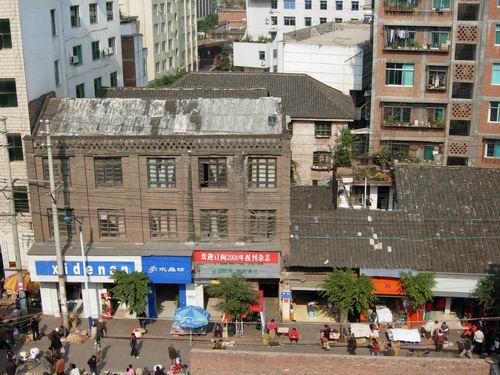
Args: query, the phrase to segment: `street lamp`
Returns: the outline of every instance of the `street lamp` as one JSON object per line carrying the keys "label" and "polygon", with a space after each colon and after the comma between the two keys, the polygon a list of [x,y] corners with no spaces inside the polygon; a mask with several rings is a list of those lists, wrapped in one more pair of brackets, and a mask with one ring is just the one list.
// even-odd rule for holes
{"label": "street lamp", "polygon": [[88,327],[90,332],[92,325],[92,318],[88,286],[87,263],[84,249],[83,234],[83,217],[79,218],[71,215],[65,215],[63,219],[66,223],[73,221],[77,222],[79,226],[79,234],[81,254],[82,261],[83,267],[83,273],[85,290],[83,294],[84,294],[84,311],[85,309],[85,303],[88,308]]}

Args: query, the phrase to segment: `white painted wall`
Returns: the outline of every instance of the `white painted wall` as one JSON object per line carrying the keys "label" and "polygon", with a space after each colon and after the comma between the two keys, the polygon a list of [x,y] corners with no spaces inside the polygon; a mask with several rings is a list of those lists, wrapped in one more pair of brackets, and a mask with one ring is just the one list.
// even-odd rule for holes
{"label": "white painted wall", "polygon": [[[242,42],[233,42],[234,66],[245,67],[258,68],[265,69],[267,72],[272,65],[273,49],[273,43],[264,43]],[[259,51],[265,51],[265,59],[260,61],[259,55]]]}

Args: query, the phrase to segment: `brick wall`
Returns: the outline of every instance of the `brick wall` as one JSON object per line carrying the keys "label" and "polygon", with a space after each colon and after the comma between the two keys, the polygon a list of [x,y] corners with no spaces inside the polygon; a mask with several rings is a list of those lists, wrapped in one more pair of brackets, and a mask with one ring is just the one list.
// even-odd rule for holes
{"label": "brick wall", "polygon": [[134,36],[121,36],[122,46],[122,53],[123,71],[124,87],[136,87],[136,71],[135,67],[136,63],[135,59],[134,42]]}
{"label": "brick wall", "polygon": [[194,349],[191,353],[191,374],[196,375],[223,375],[288,374],[300,375],[319,374],[331,374],[370,375],[374,374],[395,375],[407,374],[416,375],[445,374],[462,375],[488,375],[491,367],[482,360],[475,360],[436,358],[371,357],[367,356],[356,356],[286,353],[217,351]]}

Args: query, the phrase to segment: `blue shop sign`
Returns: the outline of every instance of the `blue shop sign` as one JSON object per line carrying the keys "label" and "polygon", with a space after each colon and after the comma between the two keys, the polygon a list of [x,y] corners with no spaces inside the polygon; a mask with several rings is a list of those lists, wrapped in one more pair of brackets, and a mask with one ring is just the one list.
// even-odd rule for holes
{"label": "blue shop sign", "polygon": [[191,258],[182,256],[149,256],[145,257],[142,257],[142,269],[153,283],[166,284],[186,284],[192,282],[191,275]]}
{"label": "blue shop sign", "polygon": [[[87,276],[100,276],[109,277],[116,271],[120,270],[125,271],[128,273],[135,271],[135,262],[93,261],[87,261]],[[54,276],[58,275],[57,268],[57,261],[43,261],[35,261],[36,274],[39,276]],[[63,263],[64,267],[65,275],[70,276],[84,276],[84,271],[83,262],[79,261],[68,261]]]}

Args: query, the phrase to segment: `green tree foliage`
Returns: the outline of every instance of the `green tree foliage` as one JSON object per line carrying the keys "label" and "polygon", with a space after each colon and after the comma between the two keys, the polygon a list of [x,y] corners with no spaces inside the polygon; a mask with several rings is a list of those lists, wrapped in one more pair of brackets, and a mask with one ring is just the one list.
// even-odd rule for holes
{"label": "green tree foliage", "polygon": [[204,32],[206,33],[211,30],[217,26],[218,26],[218,15],[216,14],[212,14],[207,16],[202,20],[198,22],[198,31]]}
{"label": "green tree foliage", "polygon": [[132,313],[141,314],[145,312],[147,302],[148,286],[150,281],[148,277],[145,273],[136,271],[129,274],[124,271],[116,271],[112,277],[116,285],[111,289],[114,298],[120,302],[126,304],[131,314]]}
{"label": "green tree foliage", "polygon": [[184,71],[180,71],[169,75],[165,75],[162,77],[149,82],[149,87],[153,88],[157,88],[167,86],[171,84],[181,78],[186,74]]}
{"label": "green tree foliage", "polygon": [[233,68],[231,61],[230,55],[232,51],[231,50],[231,46],[229,45],[223,45],[221,49],[220,59],[220,63],[219,64],[215,69],[215,70],[220,71],[231,71]]}
{"label": "green tree foliage", "polygon": [[418,309],[428,302],[432,301],[433,297],[432,289],[436,285],[435,274],[423,272],[415,275],[409,272],[401,272],[400,276],[403,293],[410,298],[411,303],[414,309]]}
{"label": "green tree foliage", "polygon": [[208,294],[221,300],[216,306],[218,310],[234,318],[239,318],[244,314],[248,314],[250,305],[258,302],[257,294],[250,283],[245,280],[241,275],[235,273],[229,278],[220,279],[220,284],[211,284],[208,288]]}
{"label": "green tree foliage", "polygon": [[485,277],[478,281],[476,288],[474,293],[476,297],[485,310],[491,311],[497,314],[500,314],[500,272],[496,272],[495,274],[489,275]]}
{"label": "green tree foliage", "polygon": [[341,312],[349,314],[352,313],[360,313],[366,310],[369,306],[373,304],[375,297],[372,293],[374,289],[371,279],[364,275],[357,275],[350,270],[334,269],[321,287],[320,295],[321,295],[338,308]]}
{"label": "green tree foliage", "polygon": [[346,128],[341,129],[340,133],[336,140],[332,150],[332,154],[333,162],[335,167],[347,167],[351,166],[352,159],[357,153],[357,148],[360,143],[360,138],[356,135],[351,133],[350,129],[346,127]]}

